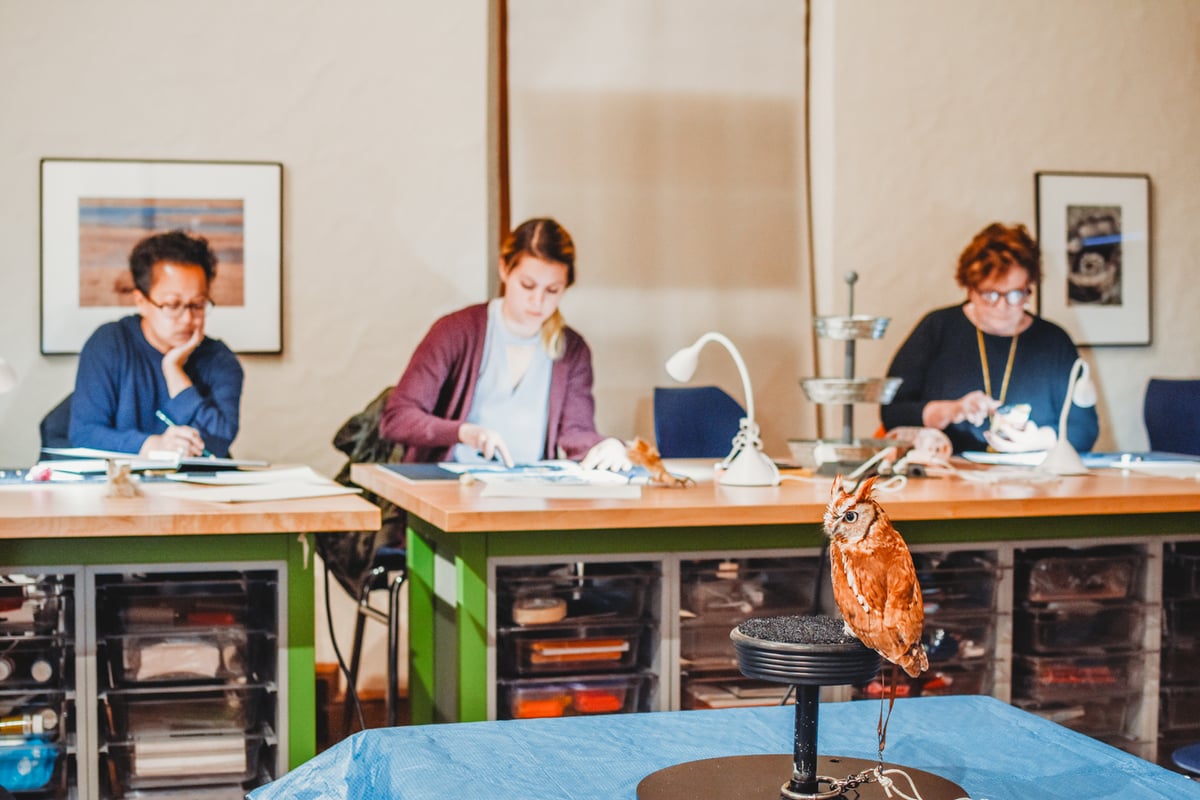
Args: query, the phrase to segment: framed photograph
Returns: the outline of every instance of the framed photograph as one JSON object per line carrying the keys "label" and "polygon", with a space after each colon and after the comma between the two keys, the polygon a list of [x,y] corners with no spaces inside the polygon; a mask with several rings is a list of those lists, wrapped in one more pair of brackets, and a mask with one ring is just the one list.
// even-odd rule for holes
{"label": "framed photograph", "polygon": [[217,257],[217,274],[210,287],[214,305],[206,320],[205,335],[222,340],[237,353],[281,353],[282,345],[282,164],[273,162],[215,162],[69,159],[45,158],[41,162],[41,353],[46,354],[78,353],[88,337],[100,325],[134,312],[133,285],[127,259],[134,245],[148,235],[179,229],[207,238]]}
{"label": "framed photograph", "polygon": [[1064,328],[1079,346],[1144,345],[1151,344],[1150,243],[1149,175],[1139,174],[1089,174],[1058,172],[1039,172],[1035,174],[1037,237],[1042,253],[1042,281],[1038,289],[1038,313]]}

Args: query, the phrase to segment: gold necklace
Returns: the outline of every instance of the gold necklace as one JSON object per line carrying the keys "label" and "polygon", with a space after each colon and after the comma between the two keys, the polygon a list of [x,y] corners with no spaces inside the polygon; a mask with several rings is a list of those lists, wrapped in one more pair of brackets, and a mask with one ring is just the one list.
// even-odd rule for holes
{"label": "gold necklace", "polygon": [[[1015,356],[1019,332],[1013,335],[998,400],[1000,405],[1004,404]],[[985,392],[990,400],[992,396],[990,374],[985,348],[984,335],[981,329],[977,327],[977,337],[983,376]]]}

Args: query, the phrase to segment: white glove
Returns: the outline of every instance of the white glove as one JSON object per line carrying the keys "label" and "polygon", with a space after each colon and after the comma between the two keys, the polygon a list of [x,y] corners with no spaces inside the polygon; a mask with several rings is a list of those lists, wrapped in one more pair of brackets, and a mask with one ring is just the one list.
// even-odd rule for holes
{"label": "white glove", "polygon": [[631,470],[632,466],[625,443],[617,438],[607,438],[593,446],[584,457],[581,462],[581,467],[586,470],[604,470],[618,472]]}
{"label": "white glove", "polygon": [[1000,425],[994,430],[985,431],[983,435],[992,449],[997,452],[1006,453],[1015,453],[1047,450],[1054,445],[1057,437],[1054,428],[1047,426],[1039,426],[1032,422],[1027,422],[1022,428],[1009,425]]}
{"label": "white glove", "polygon": [[469,447],[473,447],[481,453],[485,460],[500,459],[506,467],[512,468],[514,464],[506,444],[501,436],[495,431],[470,423],[464,423],[459,430],[459,441]]}

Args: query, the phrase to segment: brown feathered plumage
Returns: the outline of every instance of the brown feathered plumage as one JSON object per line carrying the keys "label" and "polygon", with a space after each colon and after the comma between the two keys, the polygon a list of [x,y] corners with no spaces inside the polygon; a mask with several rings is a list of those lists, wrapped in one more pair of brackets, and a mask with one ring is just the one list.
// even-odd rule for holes
{"label": "brown feathered plumage", "polygon": [[921,591],[912,558],[905,541],[892,525],[885,511],[871,496],[875,477],[864,480],[855,492],[845,492],[840,474],[834,482],[824,518],[824,530],[830,541],[830,555],[833,596],[844,618],[847,630],[887,660],[901,667],[909,676],[916,677],[928,668],[928,660],[921,643],[924,618]]}

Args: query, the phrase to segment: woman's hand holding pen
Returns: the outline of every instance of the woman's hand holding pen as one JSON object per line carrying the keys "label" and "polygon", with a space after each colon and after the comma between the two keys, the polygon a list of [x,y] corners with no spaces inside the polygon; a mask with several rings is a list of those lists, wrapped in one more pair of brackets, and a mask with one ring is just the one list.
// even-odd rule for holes
{"label": "woman's hand holding pen", "polygon": [[514,463],[509,453],[508,448],[502,437],[494,431],[472,423],[463,423],[459,429],[459,441],[464,444],[479,451],[487,461],[497,457],[509,468],[513,467]]}

